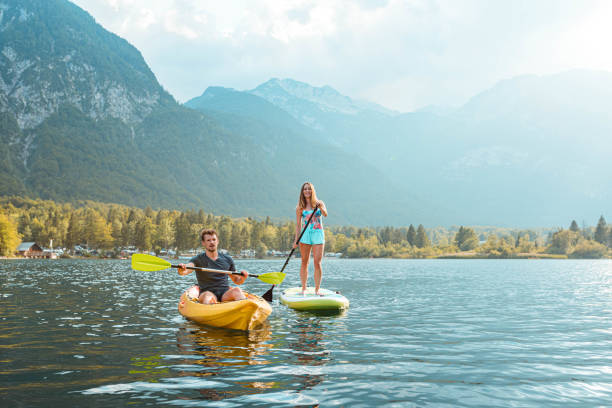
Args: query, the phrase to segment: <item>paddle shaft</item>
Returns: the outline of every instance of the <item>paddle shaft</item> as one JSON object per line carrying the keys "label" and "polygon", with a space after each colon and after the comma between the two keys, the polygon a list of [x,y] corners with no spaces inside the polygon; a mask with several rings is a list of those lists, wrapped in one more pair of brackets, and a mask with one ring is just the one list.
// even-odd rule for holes
{"label": "paddle shaft", "polygon": [[[218,273],[230,275],[234,275],[245,276],[241,273],[236,271],[228,271],[213,269],[206,268],[193,266],[185,266],[186,269],[194,270],[199,271],[197,270],[208,272]],[[251,277],[259,278],[259,275],[251,274],[248,275]],[[172,268],[180,268],[180,266],[178,265],[171,265]]]}
{"label": "paddle shaft", "polygon": [[[318,205],[317,205],[308,219],[306,224],[304,228],[302,230],[300,235],[296,241],[296,243],[300,243],[299,242],[306,230],[316,212],[318,208]],[[289,261],[296,247],[292,247],[292,248],[289,255],[286,260],[280,272],[283,272]]]}

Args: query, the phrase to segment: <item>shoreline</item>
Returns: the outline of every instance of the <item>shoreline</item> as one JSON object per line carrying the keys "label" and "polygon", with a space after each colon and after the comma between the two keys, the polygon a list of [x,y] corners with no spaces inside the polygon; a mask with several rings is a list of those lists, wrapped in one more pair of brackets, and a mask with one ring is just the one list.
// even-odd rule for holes
{"label": "shoreline", "polygon": [[[518,254],[507,257],[493,257],[483,254],[469,253],[452,253],[434,256],[416,257],[369,257],[341,258],[335,257],[326,259],[340,259],[344,260],[353,259],[418,259],[423,260],[440,259],[471,260],[475,259],[492,260],[573,260],[577,259],[592,260],[600,259],[604,260],[612,258],[608,257],[596,258],[574,258],[566,255],[550,254],[540,254],[528,253]],[[118,258],[96,257],[92,256],[88,257],[78,256],[51,258],[38,258],[16,257],[10,257],[0,256],[0,260],[47,260],[51,261],[65,259],[94,260],[128,260],[131,258]],[[238,257],[232,257],[236,260],[278,260],[277,257],[252,258]],[[178,258],[167,258],[170,259],[180,259]]]}

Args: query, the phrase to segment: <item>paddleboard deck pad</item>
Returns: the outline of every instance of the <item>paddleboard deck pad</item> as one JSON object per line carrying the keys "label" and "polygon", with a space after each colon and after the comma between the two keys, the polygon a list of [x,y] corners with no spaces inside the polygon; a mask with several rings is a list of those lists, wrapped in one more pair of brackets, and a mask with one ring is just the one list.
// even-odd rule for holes
{"label": "paddleboard deck pad", "polygon": [[298,310],[334,310],[345,309],[349,307],[349,300],[344,296],[339,293],[329,290],[321,288],[319,291],[319,295],[315,295],[315,287],[308,287],[303,295],[301,287],[294,287],[283,290],[280,296],[280,301],[289,307]]}

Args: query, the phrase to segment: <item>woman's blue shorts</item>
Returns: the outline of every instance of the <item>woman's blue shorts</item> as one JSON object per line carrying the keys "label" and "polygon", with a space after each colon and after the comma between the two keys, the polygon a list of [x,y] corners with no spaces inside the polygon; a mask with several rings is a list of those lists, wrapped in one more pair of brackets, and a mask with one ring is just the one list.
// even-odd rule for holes
{"label": "woman's blue shorts", "polygon": [[307,229],[300,240],[300,242],[309,245],[317,245],[325,243],[325,238],[323,229]]}

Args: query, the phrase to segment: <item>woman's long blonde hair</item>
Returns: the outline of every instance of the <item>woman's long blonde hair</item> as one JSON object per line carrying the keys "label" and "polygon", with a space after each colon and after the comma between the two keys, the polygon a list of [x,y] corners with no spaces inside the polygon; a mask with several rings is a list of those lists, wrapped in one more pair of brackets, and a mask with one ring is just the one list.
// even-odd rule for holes
{"label": "woman's long blonde hair", "polygon": [[312,192],[310,202],[312,208],[314,209],[314,207],[318,204],[318,200],[316,194],[316,192],[314,186],[311,182],[305,182],[302,186],[300,190],[300,192],[298,204],[298,208],[302,210],[306,208],[308,203],[307,203],[303,193],[305,185],[309,185],[310,187]]}

